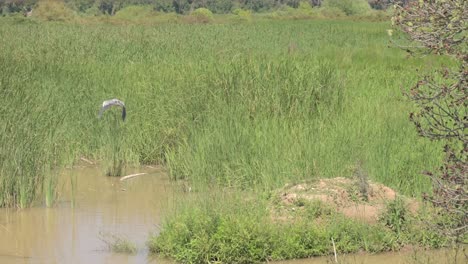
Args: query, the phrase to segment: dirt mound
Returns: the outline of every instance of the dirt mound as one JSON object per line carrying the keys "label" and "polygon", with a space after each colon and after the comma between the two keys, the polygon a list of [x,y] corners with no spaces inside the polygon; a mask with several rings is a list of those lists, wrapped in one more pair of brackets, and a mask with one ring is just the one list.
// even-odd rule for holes
{"label": "dirt mound", "polygon": [[[281,208],[282,213],[276,214],[276,218],[283,219],[288,218],[284,211],[296,211],[300,210],[304,203],[318,201],[350,218],[361,220],[370,223],[375,223],[389,202],[396,199],[397,193],[392,189],[382,184],[369,181],[362,181],[339,177],[330,179],[322,179],[312,182],[304,182],[293,185],[287,185],[278,191],[275,198],[277,208]],[[414,212],[417,210],[417,203],[413,200],[407,199],[409,204],[410,210]]]}

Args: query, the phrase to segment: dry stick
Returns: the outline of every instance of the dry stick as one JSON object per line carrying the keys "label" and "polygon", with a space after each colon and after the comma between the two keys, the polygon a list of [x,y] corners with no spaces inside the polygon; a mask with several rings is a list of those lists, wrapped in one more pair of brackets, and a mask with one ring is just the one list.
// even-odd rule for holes
{"label": "dry stick", "polygon": [[334,253],[335,263],[338,263],[336,249],[335,244],[333,238],[333,236],[331,239],[332,241]]}
{"label": "dry stick", "polygon": [[121,177],[120,180],[121,181],[122,181],[135,177],[142,175],[148,174],[146,173],[135,173],[137,174],[133,174]]}
{"label": "dry stick", "polygon": [[94,162],[91,161],[83,157],[81,157],[80,160],[84,161],[92,165],[94,165]]}

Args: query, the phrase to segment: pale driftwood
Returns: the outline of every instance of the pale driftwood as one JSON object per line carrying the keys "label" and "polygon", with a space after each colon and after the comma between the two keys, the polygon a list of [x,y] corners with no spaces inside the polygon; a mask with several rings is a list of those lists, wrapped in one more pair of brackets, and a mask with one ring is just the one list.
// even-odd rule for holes
{"label": "pale driftwood", "polygon": [[122,181],[135,177],[142,175],[148,174],[146,173],[135,173],[137,174],[133,174],[121,177],[120,180],[121,181]]}
{"label": "pale driftwood", "polygon": [[96,164],[95,163],[83,157],[81,157],[80,160],[84,161],[92,165]]}
{"label": "pale driftwood", "polygon": [[338,263],[336,249],[335,244],[333,238],[333,236],[331,239],[332,241],[334,253],[335,263]]}

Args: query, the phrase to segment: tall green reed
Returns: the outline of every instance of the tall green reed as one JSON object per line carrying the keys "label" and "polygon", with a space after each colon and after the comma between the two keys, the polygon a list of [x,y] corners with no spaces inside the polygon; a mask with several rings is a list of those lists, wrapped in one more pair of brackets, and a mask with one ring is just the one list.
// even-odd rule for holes
{"label": "tall green reed", "polygon": [[106,172],[105,174],[109,176],[122,176],[124,172],[125,168],[125,150],[127,146],[124,144],[128,141],[125,140],[126,133],[125,132],[125,125],[121,118],[121,114],[115,112],[117,111],[112,111],[112,113],[107,113],[107,115],[111,115],[110,118],[105,119],[101,121],[104,124],[101,124],[102,132],[104,138],[101,142],[103,145],[104,156],[103,161]]}

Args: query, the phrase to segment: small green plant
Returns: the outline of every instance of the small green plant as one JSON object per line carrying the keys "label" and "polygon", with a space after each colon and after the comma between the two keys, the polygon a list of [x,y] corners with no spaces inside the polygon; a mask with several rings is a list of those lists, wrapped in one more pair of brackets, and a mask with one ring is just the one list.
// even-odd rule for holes
{"label": "small green plant", "polygon": [[354,169],[355,186],[359,193],[359,196],[362,200],[367,201],[369,200],[369,196],[372,195],[372,189],[370,188],[368,176],[362,165],[362,162],[359,162],[356,166],[355,171]]}
{"label": "small green plant", "polygon": [[398,234],[400,234],[407,229],[410,219],[410,214],[407,206],[404,201],[401,197],[398,197],[394,200],[389,202],[386,209],[382,215],[381,215],[379,220],[386,226]]}
{"label": "small green plant", "polygon": [[293,204],[298,207],[302,207],[306,205],[309,202],[305,199],[303,198],[299,198],[295,200]]}
{"label": "small green plant", "polygon": [[313,219],[321,217],[326,217],[332,215],[334,211],[332,208],[326,205],[322,202],[318,200],[314,200],[306,204],[305,210],[306,216],[311,217],[309,218]]}
{"label": "small green plant", "polygon": [[55,175],[55,173],[49,172],[45,178],[44,187],[45,198],[45,202],[47,207],[52,207],[55,201],[57,196],[56,190],[57,185],[58,175]]}
{"label": "small green plant", "polygon": [[121,236],[118,236],[113,234],[105,233],[101,233],[99,237],[106,245],[110,251],[117,253],[133,254],[137,254],[137,249],[136,244],[130,241],[126,238]]}

